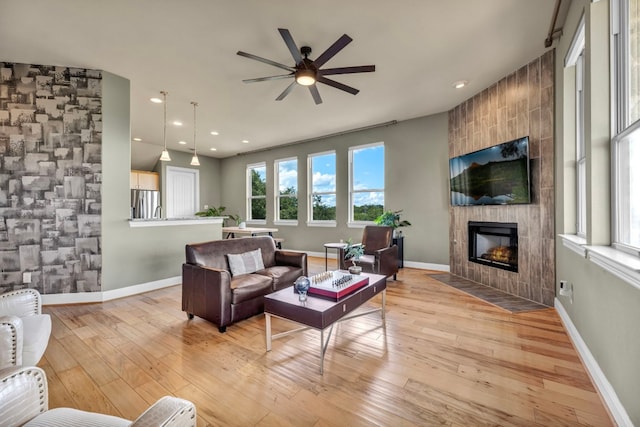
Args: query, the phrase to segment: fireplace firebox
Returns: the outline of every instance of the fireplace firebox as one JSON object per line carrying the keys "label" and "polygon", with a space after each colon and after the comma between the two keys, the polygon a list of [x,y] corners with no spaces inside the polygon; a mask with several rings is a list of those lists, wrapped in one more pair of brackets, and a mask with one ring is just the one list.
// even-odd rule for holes
{"label": "fireplace firebox", "polygon": [[469,261],[502,269],[514,272],[518,272],[518,232],[516,223],[478,222],[472,222],[468,222],[469,254]]}

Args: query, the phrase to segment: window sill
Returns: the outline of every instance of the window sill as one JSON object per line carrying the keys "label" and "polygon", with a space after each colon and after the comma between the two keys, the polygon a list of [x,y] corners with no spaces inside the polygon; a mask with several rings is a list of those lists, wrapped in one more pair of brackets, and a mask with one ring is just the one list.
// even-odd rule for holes
{"label": "window sill", "polygon": [[297,220],[293,221],[291,220],[284,220],[282,221],[274,221],[274,225],[283,226],[298,226],[298,222]]}
{"label": "window sill", "polygon": [[561,237],[563,245],[564,246],[583,257],[586,257],[587,252],[585,248],[587,243],[586,239],[578,236],[574,234],[560,234],[559,236]]}
{"label": "window sill", "polygon": [[560,235],[564,246],[584,257],[605,270],[626,282],[640,291],[640,258],[622,251],[613,248],[609,246],[587,245],[586,240],[575,235]]}
{"label": "window sill", "polygon": [[587,258],[596,264],[638,289],[640,289],[640,258],[612,248],[608,246],[587,246]]}
{"label": "window sill", "polygon": [[248,225],[265,225],[267,224],[266,220],[247,220],[246,223]]}

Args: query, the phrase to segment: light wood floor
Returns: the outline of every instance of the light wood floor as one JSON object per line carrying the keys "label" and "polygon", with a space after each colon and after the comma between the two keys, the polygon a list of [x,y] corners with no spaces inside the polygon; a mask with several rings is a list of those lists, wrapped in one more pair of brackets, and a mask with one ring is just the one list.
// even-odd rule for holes
{"label": "light wood floor", "polygon": [[[319,332],[311,330],[275,341],[271,352],[265,353],[264,316],[260,315],[228,327],[226,334],[220,334],[216,326],[198,318],[189,322],[181,309],[181,290],[178,286],[99,304],[44,307],[53,319],[52,339],[40,364],[47,372],[51,407],[65,406],[135,418],[162,395],[172,394],[195,402],[200,426],[383,426],[568,425],[613,426],[610,418],[553,309],[513,315],[429,278],[425,270],[403,268],[396,281],[388,281],[386,327],[382,327],[378,313],[343,322],[334,329],[326,356],[324,376],[318,373]],[[311,258],[310,269],[314,273],[324,269],[324,258]],[[274,318],[274,333],[295,325]]]}

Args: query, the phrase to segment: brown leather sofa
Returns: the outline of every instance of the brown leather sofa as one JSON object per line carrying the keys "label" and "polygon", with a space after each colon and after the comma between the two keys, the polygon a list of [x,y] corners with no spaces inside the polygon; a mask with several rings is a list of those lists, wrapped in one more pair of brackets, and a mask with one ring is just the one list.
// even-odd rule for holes
{"label": "brown leather sofa", "polygon": [[[397,245],[393,245],[393,229],[388,226],[364,226],[362,241],[361,245],[364,245],[364,254],[357,263],[362,267],[362,271],[382,275],[389,277],[392,275],[395,281],[398,270],[398,249]],[[340,269],[347,269],[351,264],[351,260],[345,260],[345,249],[339,249],[338,255],[340,262]]]}
{"label": "brown leather sofa", "polygon": [[[235,322],[263,312],[264,306],[263,296],[289,286],[300,276],[307,275],[307,253],[277,250],[272,236],[257,237],[220,240],[186,245],[186,260],[182,269],[182,310],[186,312],[189,319],[197,316],[205,319],[217,325],[220,332],[225,332],[227,326]],[[263,262],[265,268],[252,273],[232,276],[227,255],[246,253],[260,248]]]}

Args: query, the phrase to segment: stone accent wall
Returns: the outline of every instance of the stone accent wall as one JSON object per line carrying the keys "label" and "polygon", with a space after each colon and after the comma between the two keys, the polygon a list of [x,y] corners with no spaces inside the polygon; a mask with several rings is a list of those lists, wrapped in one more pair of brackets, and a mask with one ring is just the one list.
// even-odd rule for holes
{"label": "stone accent wall", "polygon": [[[0,292],[27,287],[35,288],[44,294],[101,291],[101,189],[102,91],[101,72],[94,70],[0,62]],[[23,283],[23,272],[31,272],[31,284]]]}
{"label": "stone accent wall", "polygon": [[[532,203],[528,205],[494,206],[450,207],[450,266],[453,274],[550,306],[555,296],[554,189],[554,51],[548,51],[544,55],[519,69],[449,112],[449,158],[529,135],[530,141]],[[519,242],[519,271],[516,273],[468,262],[467,221],[514,222],[518,224]]]}

